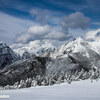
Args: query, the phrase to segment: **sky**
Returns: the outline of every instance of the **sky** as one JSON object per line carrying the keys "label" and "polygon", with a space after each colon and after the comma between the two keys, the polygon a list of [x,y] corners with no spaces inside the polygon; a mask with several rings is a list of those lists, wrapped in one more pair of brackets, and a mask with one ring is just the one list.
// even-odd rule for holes
{"label": "sky", "polygon": [[79,37],[85,38],[91,40],[93,40],[100,39],[100,38],[96,38],[100,36],[99,32],[100,22],[100,0],[0,0],[0,41],[2,41],[8,44],[9,45],[13,45],[13,44],[18,46],[23,44],[27,44],[31,42],[32,41],[43,41],[45,40],[53,42],[55,45],[60,44],[58,45],[65,43],[65,42],[74,38]]}

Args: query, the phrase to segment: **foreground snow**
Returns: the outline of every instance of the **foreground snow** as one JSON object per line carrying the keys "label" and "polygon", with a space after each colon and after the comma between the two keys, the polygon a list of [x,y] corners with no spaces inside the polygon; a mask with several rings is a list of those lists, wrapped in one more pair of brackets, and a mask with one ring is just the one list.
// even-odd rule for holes
{"label": "foreground snow", "polygon": [[100,80],[98,81],[90,82],[89,80],[87,81],[74,82],[71,84],[64,83],[59,85],[59,84],[52,86],[41,86],[33,87],[25,89],[13,90],[8,90],[0,91],[0,95],[10,95],[10,96],[9,100],[100,100]]}

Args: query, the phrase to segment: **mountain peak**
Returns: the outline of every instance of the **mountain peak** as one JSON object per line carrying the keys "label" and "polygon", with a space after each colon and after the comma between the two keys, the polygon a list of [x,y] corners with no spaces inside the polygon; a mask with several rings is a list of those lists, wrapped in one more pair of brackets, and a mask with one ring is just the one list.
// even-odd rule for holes
{"label": "mountain peak", "polygon": [[6,45],[6,43],[0,42],[0,69],[4,68],[5,66],[10,64],[15,61],[19,59],[18,57],[9,46]]}
{"label": "mountain peak", "polygon": [[61,46],[59,50],[57,51],[58,52],[51,57],[55,56],[55,58],[58,57],[67,57],[69,53],[74,53],[81,52],[85,52],[88,45],[88,42],[84,40],[80,37],[79,37],[75,39],[74,40],[67,43]]}
{"label": "mountain peak", "polygon": [[54,50],[55,49],[57,48],[50,42],[45,40],[42,41],[41,40],[39,44],[36,44],[39,46],[35,47],[30,46],[32,45],[27,44],[19,48],[13,50],[20,55],[21,57],[25,51],[26,51],[31,54],[33,53],[34,54],[38,56],[39,56],[39,54],[46,52],[50,52]]}
{"label": "mountain peak", "polygon": [[74,41],[78,42],[79,43],[86,41],[81,38],[82,37],[77,37]]}
{"label": "mountain peak", "polygon": [[0,48],[8,46],[6,44],[6,43],[0,42]]}

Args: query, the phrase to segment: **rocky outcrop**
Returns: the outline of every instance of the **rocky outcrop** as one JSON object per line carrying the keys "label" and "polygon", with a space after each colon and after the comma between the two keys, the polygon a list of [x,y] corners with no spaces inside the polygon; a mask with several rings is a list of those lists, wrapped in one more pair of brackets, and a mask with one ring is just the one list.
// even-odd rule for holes
{"label": "rocky outcrop", "polygon": [[20,58],[25,59],[31,58],[37,56],[33,53],[30,53],[26,51],[25,51],[22,56],[22,57]]}
{"label": "rocky outcrop", "polygon": [[32,58],[24,60],[18,61],[10,65],[6,68],[5,68],[1,71],[0,72],[0,86],[11,85],[12,85],[16,82],[22,80],[20,79],[25,80],[26,80],[26,79],[31,77],[32,78],[38,76],[36,75],[41,75],[41,76],[45,75],[46,69],[45,62],[46,64],[46,58],[36,57],[34,58]]}
{"label": "rocky outcrop", "polygon": [[13,51],[10,47],[3,43],[0,43],[0,69],[2,69],[7,65],[11,64],[13,62],[17,61],[19,58]]}

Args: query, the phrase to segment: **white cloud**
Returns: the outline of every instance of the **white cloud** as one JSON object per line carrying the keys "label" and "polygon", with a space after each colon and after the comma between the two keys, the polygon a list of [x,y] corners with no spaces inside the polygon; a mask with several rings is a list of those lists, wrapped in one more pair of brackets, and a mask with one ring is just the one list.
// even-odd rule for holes
{"label": "white cloud", "polygon": [[29,46],[30,47],[39,47],[40,45],[40,40],[36,40],[34,41],[30,41]]}
{"label": "white cloud", "polygon": [[20,43],[18,42],[24,43],[28,43],[28,42],[40,39],[40,40],[44,38],[44,34],[45,35],[51,32],[51,26],[47,25],[33,25],[35,26],[31,26],[26,33],[22,34],[18,34],[16,38],[15,42]]}
{"label": "white cloud", "polygon": [[36,41],[31,41],[27,44],[20,43],[14,44],[10,46],[12,49],[16,49],[24,47],[34,47],[32,48],[37,47],[41,46],[38,44],[40,44],[40,40],[34,40]]}
{"label": "white cloud", "polygon": [[61,27],[56,26],[44,25],[35,25],[31,27],[30,27],[26,33],[25,34],[21,34],[17,35],[15,42],[20,43],[29,43],[31,41],[38,40],[42,40],[47,39],[52,40],[56,39],[54,40],[58,40],[62,41],[66,39],[66,41],[69,37],[70,39],[69,34],[64,33]]}
{"label": "white cloud", "polygon": [[86,39],[89,40],[100,40],[100,29],[98,29],[96,30],[88,31],[85,36]]}
{"label": "white cloud", "polygon": [[42,35],[46,34],[51,31],[51,27],[48,25],[39,26],[41,25],[36,25],[31,27],[30,27],[28,31],[28,33],[36,35]]}

